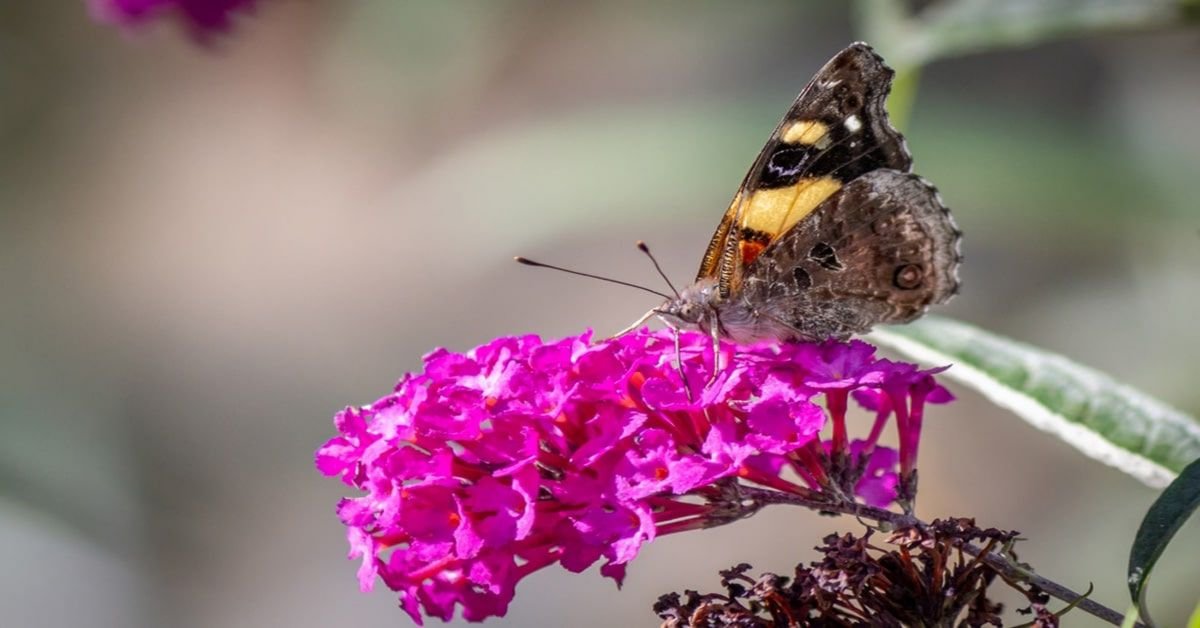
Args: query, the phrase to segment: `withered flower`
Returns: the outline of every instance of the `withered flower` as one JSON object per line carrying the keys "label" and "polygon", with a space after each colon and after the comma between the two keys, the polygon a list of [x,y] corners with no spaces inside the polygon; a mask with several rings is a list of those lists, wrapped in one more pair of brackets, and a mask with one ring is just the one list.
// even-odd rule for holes
{"label": "withered flower", "polygon": [[807,566],[798,565],[792,578],[767,573],[756,579],[748,576],[751,566],[745,563],[720,573],[725,593],[700,594],[694,590],[662,596],[654,607],[666,628],[693,627],[763,628],[781,626],[844,627],[948,627],[1001,626],[1002,604],[988,597],[988,587],[998,580],[1016,589],[1030,601],[1030,607],[1021,612],[1035,613],[1034,626],[1049,628],[1058,625],[1057,617],[1046,609],[1047,597],[1040,590],[1003,579],[1002,574],[978,556],[998,549],[1010,554],[1017,533],[976,527],[972,519],[938,519],[925,528],[908,528],[888,534],[882,543],[872,542],[877,533],[829,535],[816,550],[823,556]]}

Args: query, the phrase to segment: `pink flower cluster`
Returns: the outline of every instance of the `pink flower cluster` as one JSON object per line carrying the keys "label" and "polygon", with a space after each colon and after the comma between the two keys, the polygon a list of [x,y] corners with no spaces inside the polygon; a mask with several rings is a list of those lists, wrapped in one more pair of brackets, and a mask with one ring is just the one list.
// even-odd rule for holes
{"label": "pink flower cluster", "polygon": [[[731,521],[720,487],[735,481],[798,494],[830,494],[851,468],[849,490],[870,504],[885,505],[897,498],[897,460],[904,474],[915,469],[916,444],[924,403],[949,401],[949,393],[934,382],[931,371],[875,357],[874,348],[864,342],[738,346],[722,343],[719,375],[710,382],[714,359],[710,337],[682,331],[678,354],[673,331],[643,331],[593,343],[589,333],[548,343],[534,336],[500,338],[463,354],[439,350],[425,357],[424,373],[406,375],[389,395],[368,406],[347,408],[334,418],[339,434],[316,452],[317,469],[364,493],[341,501],[336,511],[348,530],[352,558],[362,558],[358,581],[365,592],[379,579],[399,593],[402,606],[419,624],[425,615],[450,620],[457,604],[468,621],[504,614],[521,577],[555,562],[576,573],[602,560],[601,573],[621,584],[627,563],[654,537]],[[869,437],[851,442],[845,422],[850,398],[876,415]],[[890,415],[900,428],[900,452],[876,444]],[[824,444],[819,435],[828,425],[831,436]]]}
{"label": "pink flower cluster", "polygon": [[177,12],[184,21],[194,36],[202,40],[211,34],[228,30],[231,25],[233,14],[237,11],[250,9],[256,4],[256,0],[88,0],[89,7],[94,17],[100,21],[125,26],[139,25],[151,19],[168,12]]}

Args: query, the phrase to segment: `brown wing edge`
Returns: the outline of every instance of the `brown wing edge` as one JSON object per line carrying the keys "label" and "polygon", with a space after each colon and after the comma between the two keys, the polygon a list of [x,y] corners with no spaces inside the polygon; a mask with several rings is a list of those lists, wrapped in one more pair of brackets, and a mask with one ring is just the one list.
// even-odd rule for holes
{"label": "brown wing edge", "polygon": [[[945,275],[948,281],[944,288],[939,294],[935,294],[933,300],[927,305],[943,304],[949,301],[961,291],[961,281],[959,272],[963,258],[961,250],[963,232],[958,226],[949,208],[945,203],[938,189],[930,181],[919,175],[908,173],[905,175],[922,186],[929,195],[933,205],[936,207],[945,223],[949,240],[949,245],[943,244],[939,251],[935,251],[935,261],[939,253],[944,256],[942,263],[947,267]],[[924,309],[919,315],[924,313]]]}

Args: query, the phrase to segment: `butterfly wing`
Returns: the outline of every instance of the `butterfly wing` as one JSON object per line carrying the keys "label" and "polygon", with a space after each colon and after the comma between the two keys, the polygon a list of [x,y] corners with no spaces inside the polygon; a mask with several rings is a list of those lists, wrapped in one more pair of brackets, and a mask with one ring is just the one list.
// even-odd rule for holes
{"label": "butterfly wing", "polygon": [[957,292],[961,234],[935,189],[920,176],[882,168],[855,178],[819,205],[808,218],[792,227],[763,251],[748,268],[738,301],[753,304],[760,316],[754,323],[756,329],[732,330],[734,336],[808,339],[841,338],[868,330],[877,323],[907,322],[921,316],[930,305],[946,302]]}
{"label": "butterfly wing", "polygon": [[697,279],[718,278],[720,297],[727,298],[738,289],[746,268],[760,253],[843,186],[863,174],[884,167],[907,173],[912,163],[902,136],[888,124],[885,102],[894,74],[868,44],[859,42],[839,52],[814,77],[800,93],[752,165],[706,250]]}

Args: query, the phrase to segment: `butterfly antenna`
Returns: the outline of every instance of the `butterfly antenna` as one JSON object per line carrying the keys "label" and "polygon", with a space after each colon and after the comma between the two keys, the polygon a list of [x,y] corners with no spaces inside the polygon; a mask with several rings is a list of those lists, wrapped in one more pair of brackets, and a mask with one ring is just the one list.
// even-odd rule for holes
{"label": "butterfly antenna", "polygon": [[680,294],[669,278],[663,270],[655,257],[651,252],[647,244],[643,241],[639,240],[636,244],[637,248],[649,257],[659,275],[663,278],[674,294],[676,298],[680,298]]}
{"label": "butterfly antenna", "polygon": [[641,285],[598,275],[583,272],[543,263],[519,256],[515,256],[515,261],[524,265],[551,269],[571,274],[595,279],[616,284],[634,288],[657,295],[665,299],[672,299],[671,295],[666,294]]}

